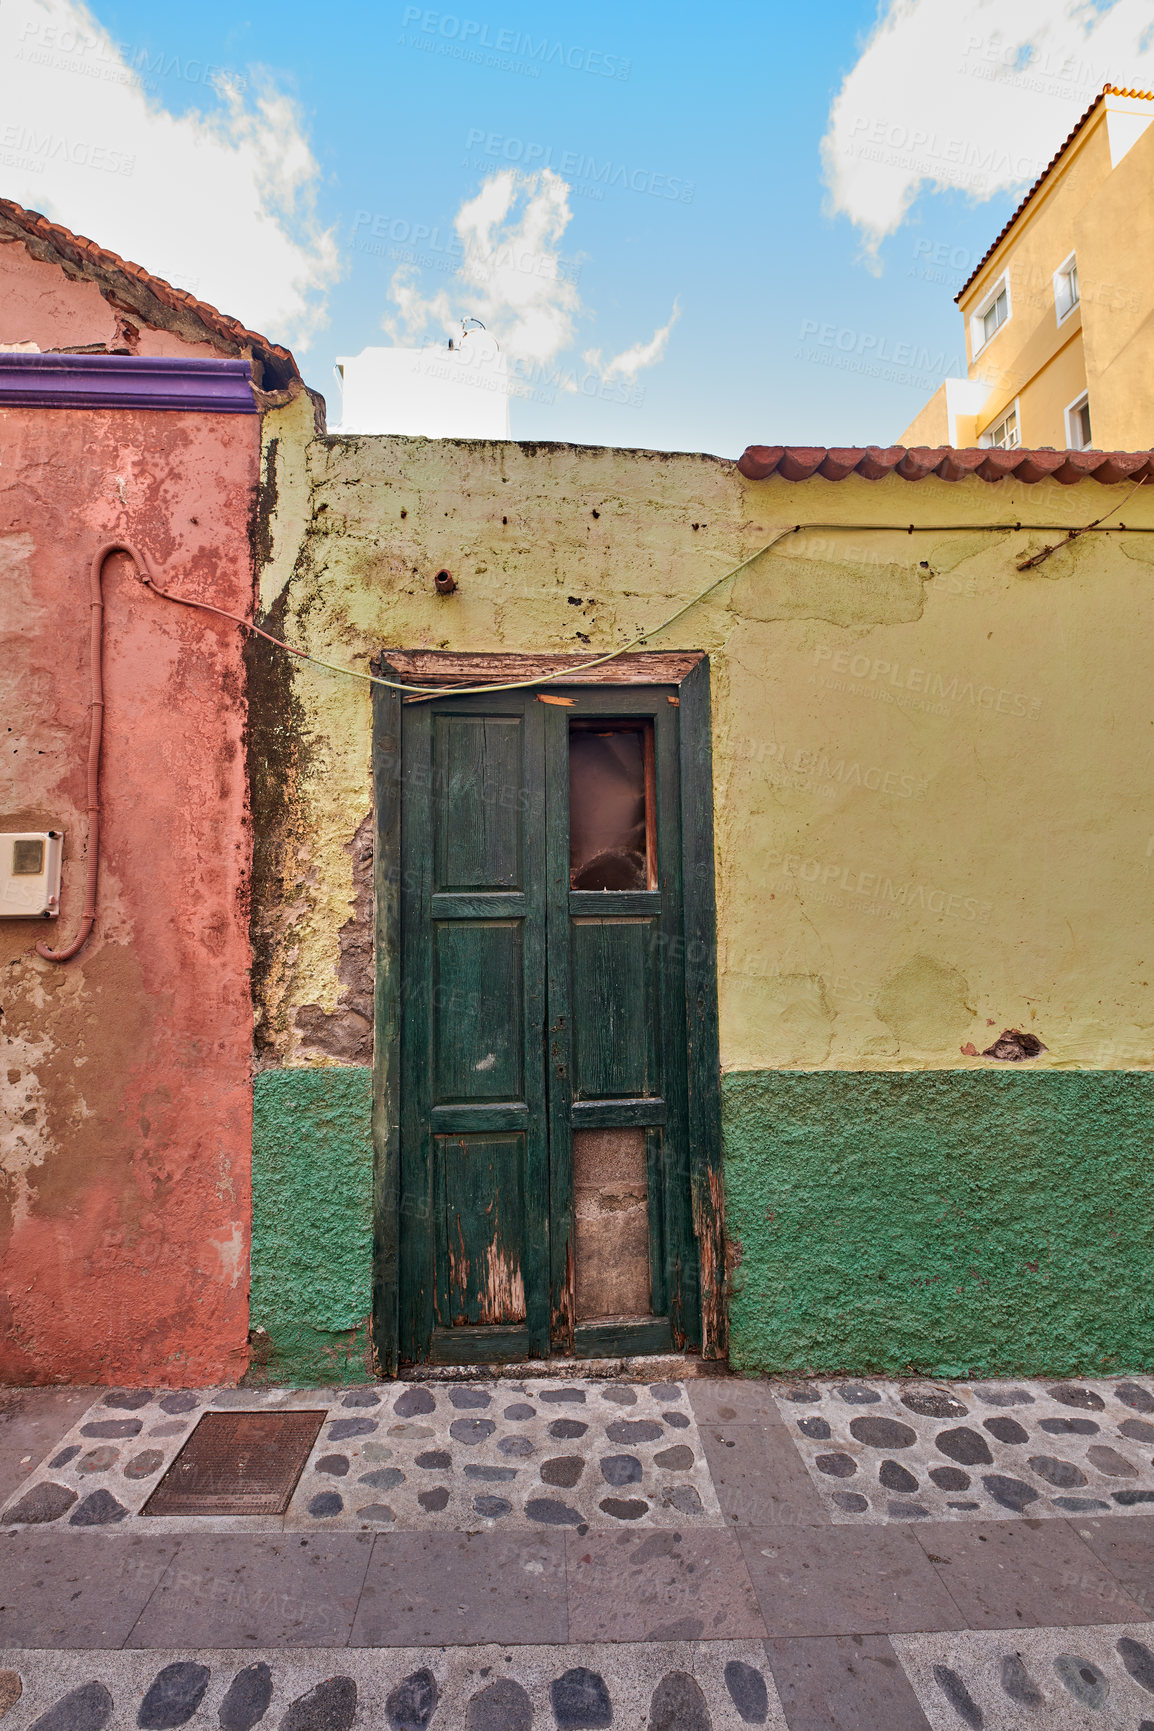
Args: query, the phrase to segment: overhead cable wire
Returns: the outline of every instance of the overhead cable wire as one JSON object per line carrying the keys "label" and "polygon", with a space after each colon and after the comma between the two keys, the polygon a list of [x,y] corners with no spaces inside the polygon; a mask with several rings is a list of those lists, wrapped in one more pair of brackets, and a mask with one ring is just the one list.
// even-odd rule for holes
{"label": "overhead cable wire", "polygon": [[[933,533],[979,532],[1002,533],[1066,529],[1066,524],[1013,522],[992,524],[830,523],[816,522],[800,523],[782,528],[771,540],[703,588],[665,620],[602,655],[521,680],[467,685],[431,685],[396,680],[335,664],[276,637],[252,621],[215,605],[162,588],[150,569],[140,574],[141,582],[161,598],[191,608],[213,613],[295,656],[332,673],[401,692],[414,701],[450,695],[472,695],[525,689],[553,682],[567,682],[635,650],[665,632],[726,583],[735,578],[788,537],[810,531]],[[1018,569],[1027,570],[1081,535],[1089,533],[1154,533],[1154,527],[1119,525],[1104,527],[1107,518],[1118,512],[1142,483],[1138,482],[1115,507],[1094,522],[1067,531],[1064,539],[1020,563]]]}

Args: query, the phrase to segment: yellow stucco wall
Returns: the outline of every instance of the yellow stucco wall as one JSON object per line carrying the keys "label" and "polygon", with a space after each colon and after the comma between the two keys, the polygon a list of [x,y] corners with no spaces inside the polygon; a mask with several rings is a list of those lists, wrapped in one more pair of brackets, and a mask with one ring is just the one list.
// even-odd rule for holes
{"label": "yellow stucco wall", "polygon": [[[1068,442],[1066,409],[1087,387],[1081,324],[1074,314],[1060,334],[1066,339],[1023,389],[1018,400],[1022,444],[1030,447],[1043,446],[1064,447]],[[984,427],[987,418],[985,414],[980,418]],[[1042,432],[1053,436],[1041,437]]]}
{"label": "yellow stucco wall", "polygon": [[[279,439],[262,596],[293,644],[360,671],[382,646],[527,651],[604,649],[659,621],[789,525],[827,524],[788,538],[652,646],[709,650],[713,691],[722,1057],[725,1068],[958,1068],[1006,1027],[1035,1030],[1049,1049],[1042,1066],[1147,1066],[1154,1023],[1154,729],[1148,646],[1154,636],[1154,536],[1087,536],[1025,575],[1014,558],[1059,537],[1049,530],[984,532],[989,523],[1087,523],[1123,500],[1127,488],[940,481],[745,482],[733,464],[709,457],[543,445],[365,438],[304,439],[292,410],[268,416],[267,434]],[[291,727],[301,735],[274,908],[266,921],[275,954],[263,985],[272,1063],[311,1062],[293,1019],[301,1004],[336,1007],[338,940],[354,900],[350,840],[370,809],[370,687],[294,662]],[[1154,501],[1141,492],[1127,500],[1124,521],[1154,527]],[[458,576],[458,593],[439,598],[431,578],[444,565]]]}
{"label": "yellow stucco wall", "polygon": [[928,446],[934,448],[949,444],[949,420],[945,383],[942,384],[900,436],[897,442],[908,447]]}
{"label": "yellow stucco wall", "polygon": [[1107,448],[1142,449],[1154,446],[1154,224],[1150,219],[1151,186],[1154,182],[1154,125],[1130,149],[1081,216],[1076,232],[1079,261],[1087,283],[1084,312],[1087,377],[1095,443]]}
{"label": "yellow stucco wall", "polygon": [[[1061,405],[1056,407],[1044,385],[1033,390],[1025,388],[1045,369],[1081,323],[1078,310],[1058,325],[1052,274],[1078,246],[1077,225],[1110,174],[1109,144],[1103,109],[1072,145],[1061,166],[1045,184],[958,303],[965,327],[970,376],[989,380],[990,396],[976,423],[978,435],[999,418],[1006,405],[1021,394],[1023,445],[1065,448],[1067,440]],[[1005,271],[1009,276],[1011,317],[975,357],[969,318]],[[1079,249],[1080,280],[1087,270]]]}

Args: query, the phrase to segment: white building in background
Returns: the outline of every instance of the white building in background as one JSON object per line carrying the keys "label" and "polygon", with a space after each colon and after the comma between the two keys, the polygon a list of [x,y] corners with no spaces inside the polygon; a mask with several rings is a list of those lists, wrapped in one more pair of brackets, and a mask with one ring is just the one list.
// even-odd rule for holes
{"label": "white building in background", "polygon": [[505,360],[495,340],[482,328],[465,329],[451,340],[421,348],[366,347],[358,356],[338,358],[335,368],[342,390],[342,415],[337,432],[349,434],[389,434],[442,438],[509,439],[509,381]]}

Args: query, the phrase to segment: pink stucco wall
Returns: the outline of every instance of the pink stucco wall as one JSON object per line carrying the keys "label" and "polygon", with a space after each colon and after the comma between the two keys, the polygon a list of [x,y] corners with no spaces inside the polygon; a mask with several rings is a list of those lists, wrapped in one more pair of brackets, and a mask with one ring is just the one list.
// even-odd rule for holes
{"label": "pink stucco wall", "polygon": [[43,351],[94,348],[158,356],[211,355],[218,353],[209,342],[191,343],[170,331],[150,328],[134,312],[116,308],[93,281],[68,277],[56,264],[34,258],[22,241],[0,241],[0,345],[32,344]]}
{"label": "pink stucco wall", "polygon": [[[244,771],[245,688],[240,630],[142,591],[124,558],[105,564],[105,703],[101,864],[95,933],[75,960],[60,966],[35,956],[37,938],[67,944],[80,921],[85,863],[85,769],[89,715],[89,559],[100,542],[123,535],[149,552],[171,586],[243,614],[251,607],[252,565],[248,528],[259,465],[259,418],[188,413],[0,408],[0,703],[6,744],[0,782],[0,829],[61,827],[66,833],[62,918],[52,923],[0,920],[0,1079],[7,1111],[0,1118],[0,1382],[195,1383],[236,1380],[246,1366],[251,1129],[247,903],[250,850]],[[70,333],[101,312],[79,285]]]}

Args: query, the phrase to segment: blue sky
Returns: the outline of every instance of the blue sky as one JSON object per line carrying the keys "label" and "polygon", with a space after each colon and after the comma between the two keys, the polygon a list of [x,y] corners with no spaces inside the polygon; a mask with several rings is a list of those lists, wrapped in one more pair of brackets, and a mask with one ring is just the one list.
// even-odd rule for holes
{"label": "blue sky", "polygon": [[[844,0],[800,8],[738,0],[710,16],[698,5],[567,7],[514,0],[466,0],[457,14],[403,5],[221,4],[160,10],[149,0],[98,0],[93,15],[129,65],[150,69],[149,104],[173,117],[211,115],[220,101],[205,68],[235,69],[249,97],[267,81],[292,102],[285,140],[313,156],[299,180],[295,221],[311,200],[310,233],[327,235],[323,286],[308,290],[321,322],[293,344],[306,376],[338,406],[332,359],[390,339],[382,329],[395,273],[407,262],[414,287],[427,301],[454,284],[454,218],[499,170],[549,167],[567,182],[568,220],[552,251],[569,292],[570,341],[532,374],[536,390],[513,405],[513,436],[739,454],[747,443],[892,443],[946,372],[963,370],[961,323],[952,297],[1018,200],[1033,158],[1044,162],[1083,107],[1094,65],[1065,74],[1032,125],[1021,160],[959,186],[934,165],[947,146],[927,137],[924,111],[935,75],[895,33],[866,54],[879,22],[875,6]],[[821,151],[841,91],[843,138],[867,139],[906,125],[925,162],[881,194],[859,178],[875,172],[867,159],[833,188]],[[971,58],[958,101],[996,102],[1023,65],[987,48],[988,0],[966,0],[983,25],[950,52]],[[80,194],[43,180],[40,208],[124,252],[118,208],[100,207],[112,234],[98,232]],[[195,153],[175,177],[170,227],[188,202],[188,247],[212,250],[212,211],[198,214]],[[679,310],[655,361],[604,385],[604,360],[651,340]],[[132,256],[163,274],[174,244],[158,232],[154,258],[145,215],[133,210]],[[1055,52],[1047,23],[1032,22],[1028,56]],[[873,66],[875,95],[850,112],[847,79],[861,91]],[[185,264],[190,286],[210,300],[213,275]],[[913,0],[914,11],[948,13],[948,0]],[[284,341],[275,307],[261,328]],[[137,191],[130,175],[117,193],[126,204]],[[561,370],[577,389],[549,388]],[[71,63],[55,61],[58,86]],[[983,63],[1002,77],[995,91]]]}

